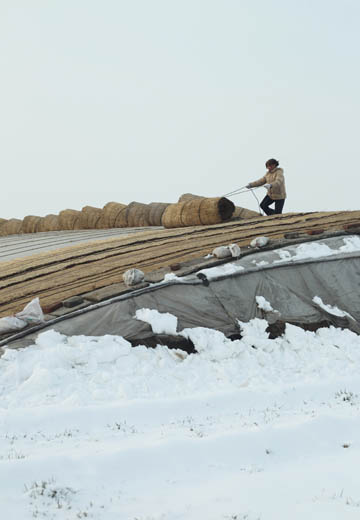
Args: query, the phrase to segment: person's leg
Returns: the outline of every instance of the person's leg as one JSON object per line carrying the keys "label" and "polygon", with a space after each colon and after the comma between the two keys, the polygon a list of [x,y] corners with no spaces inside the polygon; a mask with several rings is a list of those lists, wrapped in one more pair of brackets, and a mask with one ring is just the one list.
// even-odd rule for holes
{"label": "person's leg", "polygon": [[263,210],[266,215],[271,215],[275,213],[276,212],[272,209],[268,207],[275,202],[274,201],[273,199],[272,199],[267,195],[266,195],[260,204],[261,209]]}
{"label": "person's leg", "polygon": [[280,200],[275,200],[275,209],[274,213],[277,214],[281,214],[282,212],[285,200],[286,199],[278,199]]}

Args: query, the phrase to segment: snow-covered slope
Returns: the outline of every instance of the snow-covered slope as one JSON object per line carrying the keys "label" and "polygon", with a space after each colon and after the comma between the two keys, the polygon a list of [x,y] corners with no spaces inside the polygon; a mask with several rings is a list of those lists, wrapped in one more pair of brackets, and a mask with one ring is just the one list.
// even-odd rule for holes
{"label": "snow-covered slope", "polygon": [[0,360],[0,498],[2,517],[18,519],[42,518],[63,520],[81,518],[139,520],[222,519],[244,520],[315,519],[359,519],[360,495],[358,487],[360,408],[360,337],[348,330],[320,329],[314,334],[289,325],[283,337],[270,341],[266,335],[266,321],[255,319],[242,326],[243,339],[231,342],[218,331],[200,328],[183,331],[193,342],[199,354],[190,355],[161,346],[151,350],[140,346],[133,348],[122,338],[113,336],[95,337],[68,337],[49,331],[40,335],[35,345],[23,350],[8,350]]}

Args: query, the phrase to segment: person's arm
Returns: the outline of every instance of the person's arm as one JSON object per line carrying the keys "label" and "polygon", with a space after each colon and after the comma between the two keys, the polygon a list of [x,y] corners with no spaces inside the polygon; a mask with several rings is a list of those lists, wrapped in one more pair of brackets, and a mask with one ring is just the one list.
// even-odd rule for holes
{"label": "person's arm", "polygon": [[264,176],[256,181],[254,181],[248,184],[247,187],[252,188],[252,187],[256,187],[264,185],[266,182],[266,175],[264,175]]}

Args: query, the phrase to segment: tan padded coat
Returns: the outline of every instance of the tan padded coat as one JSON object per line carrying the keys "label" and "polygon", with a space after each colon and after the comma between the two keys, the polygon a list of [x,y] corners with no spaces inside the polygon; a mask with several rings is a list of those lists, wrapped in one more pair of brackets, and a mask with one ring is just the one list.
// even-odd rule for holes
{"label": "tan padded coat", "polygon": [[256,181],[249,183],[249,186],[254,187],[260,186],[266,184],[271,184],[271,188],[269,189],[267,193],[270,198],[274,200],[285,199],[286,197],[285,182],[283,169],[278,167],[271,172],[267,172],[263,177]]}

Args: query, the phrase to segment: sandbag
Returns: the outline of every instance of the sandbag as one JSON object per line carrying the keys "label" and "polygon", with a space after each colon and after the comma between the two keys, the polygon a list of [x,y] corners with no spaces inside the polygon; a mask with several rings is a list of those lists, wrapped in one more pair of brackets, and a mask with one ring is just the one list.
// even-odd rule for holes
{"label": "sandbag", "polygon": [[131,286],[135,285],[144,281],[144,276],[145,278],[144,272],[140,270],[135,268],[132,268],[128,270],[123,274],[123,278],[125,285],[130,286]]}

